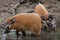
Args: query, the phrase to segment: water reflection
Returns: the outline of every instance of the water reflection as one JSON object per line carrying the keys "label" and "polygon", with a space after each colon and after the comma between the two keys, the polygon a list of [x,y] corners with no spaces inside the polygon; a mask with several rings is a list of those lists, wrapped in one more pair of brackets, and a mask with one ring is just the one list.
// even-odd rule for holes
{"label": "water reflection", "polygon": [[[52,34],[48,32],[44,33],[45,32],[41,32],[40,36],[33,36],[29,35],[25,36],[20,35],[18,40],[52,40],[56,40],[55,37],[56,39],[55,34]],[[14,34],[14,35],[10,33],[11,35],[8,36],[7,40],[10,40],[8,39],[13,40],[17,40],[16,38],[16,34]]]}

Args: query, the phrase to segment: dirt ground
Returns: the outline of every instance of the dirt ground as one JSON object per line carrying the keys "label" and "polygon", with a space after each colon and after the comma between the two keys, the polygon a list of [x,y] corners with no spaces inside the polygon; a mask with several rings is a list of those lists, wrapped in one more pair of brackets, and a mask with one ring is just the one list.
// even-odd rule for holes
{"label": "dirt ground", "polygon": [[[52,0],[48,1],[43,4],[46,8],[49,13],[51,13],[51,15],[53,15],[56,19],[56,23],[57,21],[56,26],[57,24],[57,28],[56,33],[55,31],[53,35],[53,33],[48,33],[50,32],[44,33],[46,32],[42,31],[40,36],[38,37],[33,37],[29,35],[25,36],[27,37],[20,36],[19,39],[20,40],[60,40],[60,24],[59,26],[60,22],[60,1],[56,0]],[[13,16],[12,10],[11,10],[8,12],[4,11],[7,10],[13,6],[20,1],[18,0],[0,0],[0,28],[4,22],[5,24],[5,21],[8,17]],[[34,11],[34,7],[40,2],[34,3],[26,2],[28,3],[20,4],[19,6],[16,10],[16,14],[20,13],[24,13],[32,11],[30,10]],[[16,37],[15,32],[10,32],[8,37],[7,40],[16,40]],[[1,28],[0,29],[0,40],[1,40],[2,36],[4,30]],[[9,13],[10,12],[12,13]]]}

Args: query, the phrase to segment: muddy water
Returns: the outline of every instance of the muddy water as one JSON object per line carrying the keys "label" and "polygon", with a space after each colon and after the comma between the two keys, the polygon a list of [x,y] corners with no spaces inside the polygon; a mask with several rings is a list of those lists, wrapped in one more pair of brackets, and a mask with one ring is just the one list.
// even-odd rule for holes
{"label": "muddy water", "polygon": [[[21,35],[20,35],[18,40],[56,40],[56,35],[49,32],[46,32],[42,31],[40,35],[41,36],[34,37],[36,36],[30,36],[30,33],[27,32],[27,36],[24,37],[24,35],[23,37],[21,33],[20,32]],[[12,31],[8,34],[7,39],[8,40],[17,40],[16,37],[17,39],[15,32],[16,31]],[[4,29],[0,29],[0,37],[1,39],[0,40],[4,39],[3,38],[2,35],[3,31],[2,30]]]}

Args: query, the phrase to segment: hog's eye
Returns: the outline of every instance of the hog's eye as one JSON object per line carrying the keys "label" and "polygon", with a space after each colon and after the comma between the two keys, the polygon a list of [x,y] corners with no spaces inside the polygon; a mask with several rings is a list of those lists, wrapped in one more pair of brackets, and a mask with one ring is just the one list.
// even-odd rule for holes
{"label": "hog's eye", "polygon": [[12,24],[16,21],[13,19],[12,19],[11,20],[10,24]]}

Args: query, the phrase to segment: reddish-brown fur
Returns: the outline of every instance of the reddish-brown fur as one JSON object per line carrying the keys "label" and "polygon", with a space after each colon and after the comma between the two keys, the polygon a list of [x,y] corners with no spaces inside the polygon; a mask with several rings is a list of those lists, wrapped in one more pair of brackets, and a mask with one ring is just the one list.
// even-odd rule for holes
{"label": "reddish-brown fur", "polygon": [[40,15],[40,16],[44,16],[46,20],[47,18],[48,20],[48,12],[45,7],[41,4],[37,4],[39,5],[36,5],[35,10],[34,9],[35,13],[36,13]]}
{"label": "reddish-brown fur", "polygon": [[39,35],[40,34],[42,27],[42,21],[39,15],[34,13],[29,13],[31,14],[25,13],[20,13],[22,14],[18,14],[14,16],[10,17],[5,21],[8,23],[12,22],[9,20],[14,19],[16,21],[14,23],[10,25],[10,29],[14,29],[22,31],[32,31],[34,33],[32,34]]}

